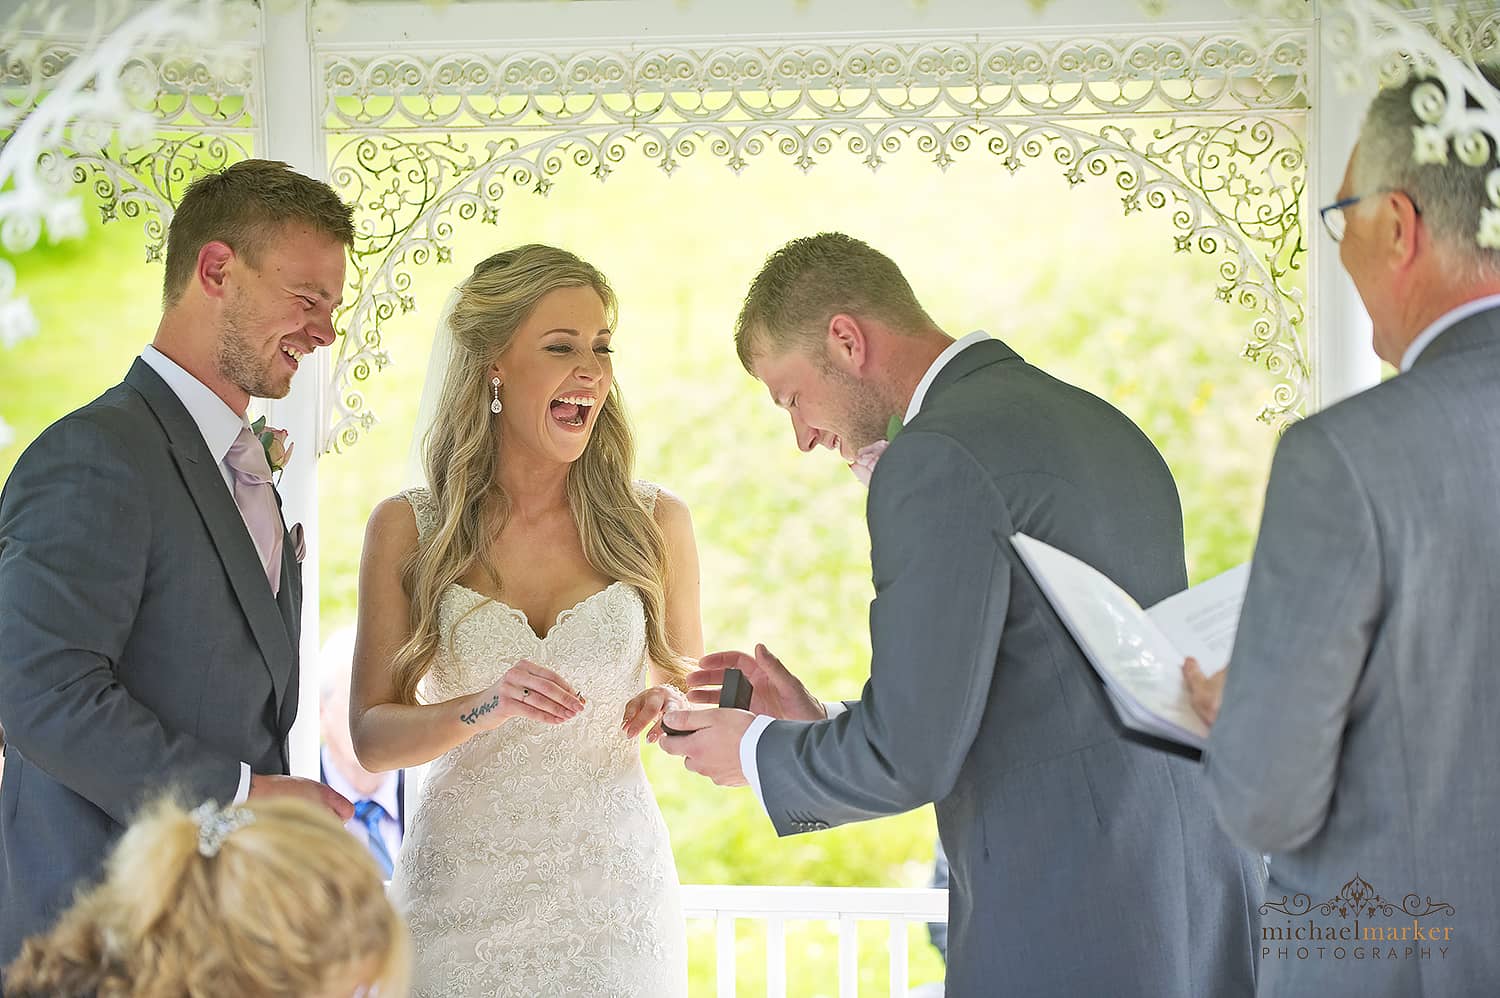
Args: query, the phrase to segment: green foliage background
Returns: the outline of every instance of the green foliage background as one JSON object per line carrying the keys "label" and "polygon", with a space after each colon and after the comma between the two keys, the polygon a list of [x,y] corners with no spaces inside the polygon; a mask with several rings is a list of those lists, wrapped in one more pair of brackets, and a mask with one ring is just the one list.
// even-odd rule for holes
{"label": "green foliage background", "polygon": [[[460,224],[453,237],[453,264],[415,270],[412,292],[418,308],[389,322],[381,334],[393,366],[359,386],[381,422],[364,440],[321,463],[323,635],[353,621],[361,531],[372,505],[404,484],[407,449],[435,318],[449,289],[488,253],[524,241],[553,242],[578,252],[608,274],[622,300],[615,369],[637,429],[640,475],[672,488],[693,510],[702,563],[704,632],[711,650],[767,642],[826,699],[856,697],[868,671],[867,603],[871,596],[862,489],[834,455],[798,453],[785,418],[737,364],[730,335],[741,295],[765,255],[792,237],[831,228],[854,233],[896,258],[935,320],[954,336],[983,327],[1050,372],[1098,393],[1138,421],[1167,457],[1184,499],[1190,575],[1200,581],[1249,557],[1275,432],[1254,418],[1270,397],[1273,379],[1238,355],[1252,316],[1215,298],[1218,260],[1176,251],[1167,212],[1122,213],[1121,192],[1106,178],[1073,188],[1043,161],[1011,174],[977,153],[942,172],[915,154],[896,157],[877,173],[838,155],[807,173],[768,155],[737,177],[714,162],[688,160],[670,177],[643,161],[626,161],[603,185],[579,170],[559,177],[548,198],[513,190],[499,204],[498,225]],[[161,266],[144,262],[141,231],[128,221],[96,229],[86,241],[36,249],[15,261],[44,333],[0,357],[0,410],[17,431],[17,443],[0,453],[0,477],[46,424],[116,382],[155,329]],[[651,748],[645,760],[671,831],[683,883],[923,886],[930,872],[934,826],[930,810],[778,841],[749,790],[719,791]],[[788,934],[790,994],[803,997],[836,993],[836,929],[807,924]],[[885,927],[861,929],[861,995],[886,994]],[[748,925],[738,935],[740,994],[763,991],[763,936]],[[691,929],[693,995],[713,994],[714,951],[708,926]],[[919,925],[911,928],[913,982],[941,978],[941,965]]]}

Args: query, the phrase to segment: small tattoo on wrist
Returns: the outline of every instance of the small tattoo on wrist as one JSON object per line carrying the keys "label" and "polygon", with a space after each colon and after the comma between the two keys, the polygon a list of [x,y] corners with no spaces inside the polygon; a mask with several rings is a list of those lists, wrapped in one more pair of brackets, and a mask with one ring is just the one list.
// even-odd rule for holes
{"label": "small tattoo on wrist", "polygon": [[490,700],[461,715],[460,719],[464,724],[475,725],[480,717],[498,708],[499,700],[498,694]]}

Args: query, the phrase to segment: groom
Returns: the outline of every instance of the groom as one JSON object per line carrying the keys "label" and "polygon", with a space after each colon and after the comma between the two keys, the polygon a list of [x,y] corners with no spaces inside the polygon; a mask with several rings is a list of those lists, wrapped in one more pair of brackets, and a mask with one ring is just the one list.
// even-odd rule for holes
{"label": "groom", "polygon": [[900,415],[904,426],[874,467],[867,508],[876,596],[871,608],[872,673],[859,701],[825,711],[769,652],[708,656],[690,681],[713,683],[728,664],[744,669],[757,687],[753,710],[674,711],[666,723],[694,733],[662,739],[663,748],[722,785],[752,784],[779,834],[813,831],[935,804],[951,867],[948,995],[1015,995],[1180,998],[1248,996],[1254,991],[1253,918],[1261,893],[1259,860],[1234,848],[1215,824],[1196,765],[1123,738],[1092,670],[1011,549],[1010,536],[1023,530],[1096,566],[1146,605],[1186,587],[1181,512],[1175,484],[1159,453],[1136,426],[1105,402],[1034,369],[1003,343],[976,332],[956,342],[935,327],[893,261],[848,235],[824,234],[794,241],[771,256],[751,287],[735,333],[741,361],[789,414],[800,449],[828,446],[852,461]]}
{"label": "groom", "polygon": [[155,336],[120,384],[47,428],[19,459],[0,497],[0,722],[8,737],[0,793],[0,967],[12,961],[26,937],[48,928],[80,887],[96,877],[107,850],[143,801],[170,788],[190,802],[285,794],[321,803],[346,820],[353,812],[347,801],[316,782],[288,777],[287,734],[297,710],[301,576],[294,543],[282,520],[265,452],[245,418],[250,397],[285,397],[301,360],[334,340],[330,314],[340,299],[352,229],[350,210],[329,187],[271,161],[245,161],[194,182],[180,201],[168,232],[163,314]]}

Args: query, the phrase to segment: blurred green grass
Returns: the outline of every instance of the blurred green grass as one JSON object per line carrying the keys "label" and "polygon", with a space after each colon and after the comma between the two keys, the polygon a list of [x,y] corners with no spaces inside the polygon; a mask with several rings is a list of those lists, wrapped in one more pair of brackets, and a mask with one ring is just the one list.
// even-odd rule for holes
{"label": "blurred green grass", "polygon": [[[381,334],[393,366],[358,386],[381,421],[361,442],[321,464],[323,634],[353,621],[360,541],[370,508],[404,484],[407,450],[435,317],[448,291],[478,260],[505,246],[538,240],[571,248],[607,273],[622,301],[614,365],[638,434],[638,474],[671,488],[691,505],[701,554],[704,632],[710,650],[766,642],[825,699],[855,698],[868,671],[867,605],[871,594],[862,489],[833,454],[800,455],[785,418],[735,360],[730,331],[744,290],[766,254],[790,238],[830,228],[858,235],[895,258],[937,323],[954,335],[983,327],[1053,374],[1094,391],[1133,417],[1164,452],[1183,494],[1190,575],[1197,582],[1249,557],[1275,432],[1255,419],[1275,385],[1271,376],[1238,356],[1252,316],[1215,298],[1217,259],[1176,252],[1167,212],[1121,213],[1120,193],[1106,177],[1073,188],[1043,160],[1012,175],[976,154],[942,172],[914,155],[894,157],[877,173],[836,154],[806,175],[789,162],[765,155],[738,177],[706,157],[666,176],[648,162],[626,160],[603,185],[580,170],[559,176],[547,198],[513,189],[499,201],[498,224],[461,223],[454,230],[452,264],[413,269],[414,312],[390,319]],[[43,334],[0,356],[0,412],[16,431],[16,443],[0,452],[0,477],[43,426],[116,382],[156,328],[161,266],[145,262],[138,222],[100,226],[94,209],[90,239],[32,250],[16,259],[21,288],[38,312]],[[650,749],[645,761],[671,831],[683,883],[924,886],[930,871],[934,826],[930,810],[778,841],[750,791],[720,791]],[[836,934],[811,925],[788,933],[789,994],[803,998],[836,993]],[[861,930],[860,994],[886,994],[883,925]],[[763,934],[742,925],[737,948],[741,995],[764,990]],[[692,994],[713,993],[712,937],[698,926],[692,950]],[[941,978],[941,962],[913,926],[912,982]]]}

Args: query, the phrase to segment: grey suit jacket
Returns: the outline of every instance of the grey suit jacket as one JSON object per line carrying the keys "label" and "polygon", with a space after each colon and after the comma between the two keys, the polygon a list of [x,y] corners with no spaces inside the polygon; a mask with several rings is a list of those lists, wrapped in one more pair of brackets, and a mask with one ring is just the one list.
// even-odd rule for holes
{"label": "grey suit jacket", "polygon": [[[1500,556],[1500,314],[1499,308],[1465,320],[1434,339],[1410,371],[1292,426],[1276,451],[1251,577],[1221,708],[1206,757],[1212,791],[1223,826],[1245,846],[1272,854],[1261,945],[1262,995],[1459,998],[1500,993]],[[1319,940],[1278,935],[1306,924],[1352,928],[1356,917],[1361,927],[1450,927],[1441,941],[1405,939],[1372,951],[1318,954]],[[1360,891],[1392,902],[1390,913],[1346,904]]]}
{"label": "grey suit jacket", "polygon": [[12,960],[26,936],[44,930],[98,872],[106,853],[140,804],[172,787],[188,802],[233,800],[244,761],[257,773],[287,772],[286,736],[297,708],[297,644],[301,598],[300,570],[286,541],[279,599],[273,597],[247,529],[196,424],[170,388],[139,359],[121,384],[49,427],[22,455],[0,494],[0,721],[8,739],[0,791],[0,967]]}
{"label": "grey suit jacket", "polygon": [[1197,764],[1126,740],[1085,658],[1013,552],[1009,537],[1023,530],[1098,567],[1145,604],[1185,587],[1181,509],[1175,484],[1159,453],[1135,425],[1108,404],[1025,363],[1004,344],[992,340],[961,351],[937,376],[922,409],[884,452],[873,477],[867,506],[876,597],[871,607],[872,675],[851,711],[827,722],[770,724],[757,746],[757,766],[766,807],[781,835],[891,814],[933,802],[950,864],[949,996],[1233,998],[1253,991],[1252,917],[1261,895],[1258,860],[1234,848],[1213,820]]}

